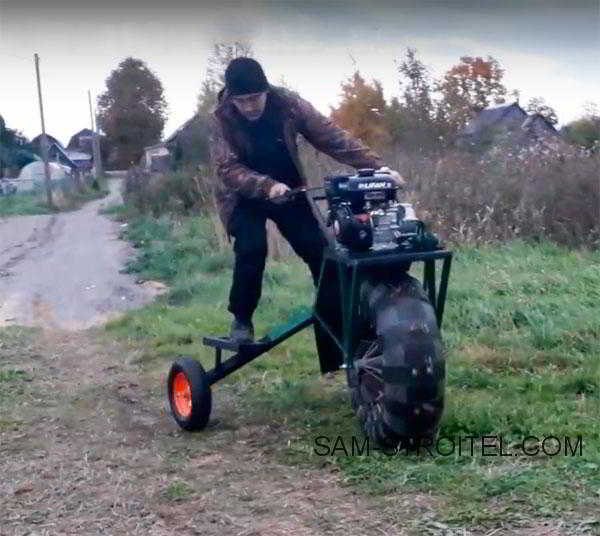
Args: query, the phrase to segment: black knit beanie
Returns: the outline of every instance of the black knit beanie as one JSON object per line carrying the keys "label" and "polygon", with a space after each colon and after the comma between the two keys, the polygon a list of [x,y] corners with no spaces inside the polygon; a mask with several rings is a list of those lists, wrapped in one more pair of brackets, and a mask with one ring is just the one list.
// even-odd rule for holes
{"label": "black knit beanie", "polygon": [[232,95],[238,95],[256,93],[268,90],[268,83],[262,67],[256,60],[246,57],[239,57],[232,60],[227,67],[225,73],[225,83],[227,88]]}

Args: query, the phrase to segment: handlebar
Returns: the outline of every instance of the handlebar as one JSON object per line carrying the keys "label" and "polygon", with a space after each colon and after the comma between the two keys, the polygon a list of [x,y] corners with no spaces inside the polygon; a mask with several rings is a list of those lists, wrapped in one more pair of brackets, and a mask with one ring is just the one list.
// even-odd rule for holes
{"label": "handlebar", "polygon": [[306,187],[299,187],[297,188],[291,189],[287,191],[284,194],[268,199],[272,202],[276,204],[282,204],[293,200],[300,194],[306,193],[307,189]]}

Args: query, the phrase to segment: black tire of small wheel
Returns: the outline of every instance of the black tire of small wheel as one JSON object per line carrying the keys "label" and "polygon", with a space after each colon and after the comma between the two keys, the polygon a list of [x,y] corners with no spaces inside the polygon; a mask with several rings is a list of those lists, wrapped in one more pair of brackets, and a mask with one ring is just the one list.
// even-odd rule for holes
{"label": "black tire of small wheel", "polygon": [[[212,406],[212,395],[211,390],[205,370],[199,362],[191,358],[180,358],[173,363],[170,370],[167,381],[167,392],[172,415],[179,426],[186,431],[196,431],[204,429],[208,423]],[[191,387],[191,401],[192,405],[191,414],[187,417],[180,415],[176,408],[174,400],[173,385],[175,377],[179,372],[184,373]]]}
{"label": "black tire of small wheel", "polygon": [[372,339],[357,349],[356,359],[360,359],[366,354],[369,343],[371,349],[376,348],[374,355],[381,378],[375,383],[361,369],[356,367],[348,370],[348,381],[351,393],[351,402],[363,431],[369,440],[382,446],[415,450],[421,446],[429,446],[436,438],[444,406],[445,382],[445,356],[434,310],[419,282],[407,275],[396,285],[379,285],[372,287],[364,298],[364,308],[373,326]]}

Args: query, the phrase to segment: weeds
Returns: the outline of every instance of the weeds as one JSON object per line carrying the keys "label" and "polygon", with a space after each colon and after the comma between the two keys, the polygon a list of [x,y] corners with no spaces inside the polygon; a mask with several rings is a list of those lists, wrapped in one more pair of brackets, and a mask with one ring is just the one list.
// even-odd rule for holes
{"label": "weeds", "polygon": [[[600,245],[600,152],[578,151],[572,148],[555,149],[533,146],[522,150],[509,149],[481,154],[451,151],[438,155],[423,156],[416,153],[407,154],[399,151],[387,155],[387,161],[402,172],[407,181],[407,189],[400,194],[403,200],[415,202],[419,216],[444,238],[458,244],[480,245],[519,238],[544,244],[546,248],[552,249],[551,241],[568,246],[596,248]],[[133,167],[126,181],[125,198],[141,212],[157,217],[169,213],[184,214],[201,214],[212,217],[213,231],[217,234],[219,247],[225,246],[225,235],[216,215],[214,188],[217,180],[205,166],[152,175]],[[352,170],[317,152],[305,142],[300,142],[300,155],[310,187],[320,185],[324,176]],[[270,250],[276,258],[289,255],[291,251],[270,225]]]}
{"label": "weeds", "polygon": [[194,489],[183,481],[177,481],[170,484],[169,485],[164,492],[164,497],[168,500],[173,502],[177,502],[185,500],[190,498],[194,494]]}

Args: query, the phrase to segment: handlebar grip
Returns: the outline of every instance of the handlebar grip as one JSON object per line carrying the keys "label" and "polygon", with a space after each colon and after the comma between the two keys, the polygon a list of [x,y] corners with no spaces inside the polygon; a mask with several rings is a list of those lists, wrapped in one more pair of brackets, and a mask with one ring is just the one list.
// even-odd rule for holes
{"label": "handlebar grip", "polygon": [[284,194],[271,198],[270,201],[276,204],[282,204],[289,201],[293,200],[297,195],[306,191],[306,188],[295,188],[297,189],[292,189],[285,192]]}

